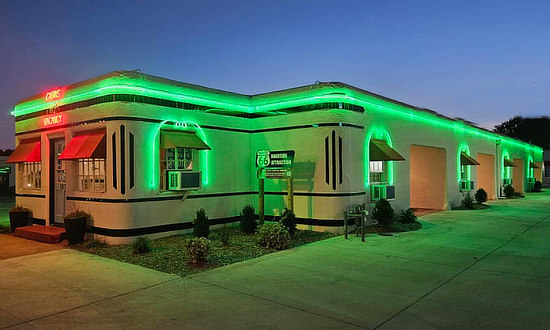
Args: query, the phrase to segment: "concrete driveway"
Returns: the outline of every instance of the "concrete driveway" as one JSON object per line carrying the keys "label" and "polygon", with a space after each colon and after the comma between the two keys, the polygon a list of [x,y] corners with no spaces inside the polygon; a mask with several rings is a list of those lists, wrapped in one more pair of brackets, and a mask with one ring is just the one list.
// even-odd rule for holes
{"label": "concrete driveway", "polygon": [[67,249],[52,251],[0,260],[0,327],[79,328],[169,328],[339,328],[421,329],[508,328],[547,329],[550,323],[550,193],[528,195],[527,199],[494,202],[488,210],[443,212],[422,217],[424,229],[391,237],[369,236],[366,243],[354,238],[347,241],[339,237],[183,278]]}

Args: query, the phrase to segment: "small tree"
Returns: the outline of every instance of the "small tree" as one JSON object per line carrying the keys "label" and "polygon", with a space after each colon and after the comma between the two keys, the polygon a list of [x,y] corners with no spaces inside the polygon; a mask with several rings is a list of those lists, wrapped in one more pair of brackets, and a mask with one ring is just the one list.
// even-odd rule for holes
{"label": "small tree", "polygon": [[482,188],[481,188],[477,190],[474,196],[475,200],[479,203],[477,204],[482,204],[487,201],[488,197],[486,191]]}
{"label": "small tree", "polygon": [[506,185],[504,188],[504,194],[507,199],[512,198],[515,194],[515,189],[510,185]]}
{"label": "small tree", "polygon": [[203,262],[207,261],[210,245],[208,239],[201,237],[196,237],[188,241],[187,248],[187,252],[190,258],[192,263]]}
{"label": "small tree", "polygon": [[205,210],[201,208],[200,210],[196,211],[196,216],[193,222],[194,228],[193,227],[193,232],[195,237],[201,237],[208,238],[209,234],[209,220],[207,216],[206,215]]}
{"label": "small tree", "polygon": [[240,218],[240,228],[242,232],[251,234],[255,232],[257,227],[257,223],[255,219],[255,210],[253,206],[249,204],[242,208]]}
{"label": "small tree", "polygon": [[291,237],[293,237],[296,231],[296,219],[295,215],[290,209],[286,208],[285,209],[282,214],[281,220],[280,221],[282,225],[286,227]]}
{"label": "small tree", "polygon": [[373,210],[373,215],[372,213],[373,218],[379,222],[383,226],[389,226],[393,221],[395,214],[393,209],[390,203],[385,199],[380,199],[376,204]]}

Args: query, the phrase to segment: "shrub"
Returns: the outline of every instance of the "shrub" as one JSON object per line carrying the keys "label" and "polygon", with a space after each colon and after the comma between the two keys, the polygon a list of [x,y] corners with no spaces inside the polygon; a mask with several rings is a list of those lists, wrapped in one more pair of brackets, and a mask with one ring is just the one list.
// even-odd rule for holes
{"label": "shrub", "polygon": [[208,240],[204,237],[196,237],[189,240],[187,244],[187,252],[190,258],[192,263],[203,262],[207,261],[210,245]]}
{"label": "shrub", "polygon": [[222,244],[228,246],[231,238],[231,230],[227,227],[223,227],[216,230],[217,235]]}
{"label": "shrub", "polygon": [[286,227],[285,227],[280,223],[266,223],[258,227],[258,231],[257,233],[260,246],[265,246],[268,248],[273,248],[277,250],[281,250],[289,248],[290,239],[290,235]]}
{"label": "shrub", "polygon": [[542,190],[542,182],[537,180],[536,182],[535,180],[533,191],[536,192],[541,192]]}
{"label": "shrub", "polygon": [[504,194],[506,198],[512,198],[515,194],[515,189],[510,185],[506,185],[504,188]]}
{"label": "shrub", "polygon": [[474,196],[475,200],[480,204],[482,204],[487,201],[488,197],[486,191],[482,188],[481,188],[477,190]]}
{"label": "shrub", "polygon": [[91,220],[92,216],[88,213],[82,210],[77,208],[72,212],[64,216],[64,219],[71,219],[86,218],[87,222],[90,220]]}
{"label": "shrub", "polygon": [[294,212],[287,208],[286,207],[282,214],[282,216],[280,222],[284,227],[286,227],[291,237],[293,237],[296,231],[296,218]]}
{"label": "shrub", "polygon": [[392,222],[394,218],[395,214],[393,209],[390,203],[385,199],[380,199],[376,204],[374,208],[372,213],[372,217],[379,223],[384,226],[389,226]]}
{"label": "shrub", "polygon": [[242,208],[240,218],[240,228],[242,232],[251,234],[255,232],[257,228],[257,223],[255,219],[255,210],[253,206],[248,204]]}
{"label": "shrub", "polygon": [[399,219],[401,223],[405,224],[410,223],[415,223],[417,220],[417,218],[412,208],[408,208],[407,210],[402,210],[399,215]]}
{"label": "shrub", "polygon": [[19,204],[18,204],[14,206],[8,211],[11,212],[29,212],[29,209]]}
{"label": "shrub", "polygon": [[201,208],[200,210],[196,211],[196,216],[193,222],[193,227],[194,225],[193,232],[195,237],[201,237],[208,238],[209,234],[209,221],[204,209]]}
{"label": "shrub", "polygon": [[462,206],[467,209],[474,209],[474,201],[469,192],[465,194],[461,203]]}
{"label": "shrub", "polygon": [[142,236],[140,236],[135,239],[132,244],[133,253],[136,254],[141,254],[150,252],[152,249],[151,242],[149,238]]}

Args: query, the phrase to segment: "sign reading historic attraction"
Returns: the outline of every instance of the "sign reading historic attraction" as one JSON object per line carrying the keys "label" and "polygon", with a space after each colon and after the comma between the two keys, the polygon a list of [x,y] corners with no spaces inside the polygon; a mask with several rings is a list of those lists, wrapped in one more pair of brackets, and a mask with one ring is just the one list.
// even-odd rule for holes
{"label": "sign reading historic attraction", "polygon": [[276,151],[264,150],[259,150],[256,155],[256,166],[262,168],[289,168],[293,166],[294,161],[295,151],[293,150]]}

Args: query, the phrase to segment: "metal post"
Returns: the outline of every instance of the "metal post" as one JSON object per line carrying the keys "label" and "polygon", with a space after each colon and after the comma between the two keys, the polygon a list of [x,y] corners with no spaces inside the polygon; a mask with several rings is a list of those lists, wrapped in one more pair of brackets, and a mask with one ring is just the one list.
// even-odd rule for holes
{"label": "metal post", "polygon": [[264,202],[264,180],[263,178],[259,178],[259,201],[258,205],[259,213],[259,223],[261,226],[264,222],[265,217]]}
{"label": "metal post", "polygon": [[345,239],[348,239],[348,216],[347,211],[344,211],[345,214],[344,219],[344,227],[345,235]]}
{"label": "metal post", "polygon": [[293,213],[294,211],[294,191],[293,176],[289,177],[287,181],[288,187],[288,204],[289,208]]}
{"label": "metal post", "polygon": [[366,210],[362,210],[361,215],[361,237],[363,242],[365,242],[365,232],[366,218],[368,213]]}

